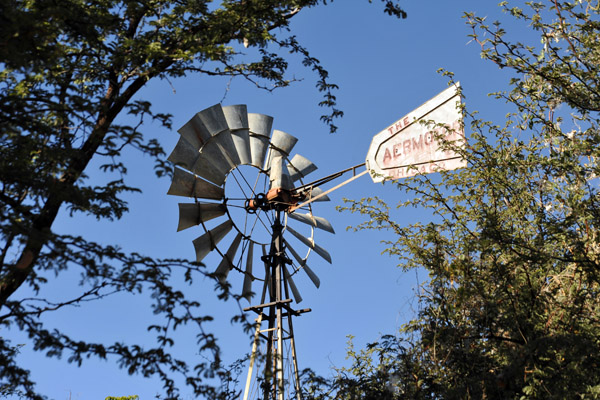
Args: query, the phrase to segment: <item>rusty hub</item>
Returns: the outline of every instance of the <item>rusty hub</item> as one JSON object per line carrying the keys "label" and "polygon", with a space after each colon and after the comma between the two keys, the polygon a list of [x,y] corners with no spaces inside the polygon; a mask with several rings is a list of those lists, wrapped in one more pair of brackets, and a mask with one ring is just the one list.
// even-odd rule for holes
{"label": "rusty hub", "polygon": [[245,203],[245,208],[247,212],[254,213],[258,210],[269,211],[267,210],[285,211],[296,205],[299,201],[303,200],[304,196],[296,193],[293,191],[280,188],[271,188],[266,194],[262,193],[258,194],[253,198],[247,199]]}

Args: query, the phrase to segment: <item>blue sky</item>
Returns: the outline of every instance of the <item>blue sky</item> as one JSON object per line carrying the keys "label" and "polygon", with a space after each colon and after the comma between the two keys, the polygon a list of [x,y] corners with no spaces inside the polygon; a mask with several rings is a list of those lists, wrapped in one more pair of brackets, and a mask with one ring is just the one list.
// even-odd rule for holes
{"label": "blue sky", "polygon": [[[402,4],[408,13],[408,19],[398,21],[383,14],[380,2],[350,0],[302,11],[292,22],[292,31],[330,73],[331,81],[341,86],[336,95],[345,117],[337,122],[340,131],[332,135],[319,119],[322,111],[317,105],[321,97],[314,86],[316,75],[302,66],[297,58],[290,58],[290,75],[299,80],[293,86],[267,93],[240,79],[232,81],[193,75],[178,80],[149,83],[141,95],[152,101],[156,110],[173,114],[174,128],[179,128],[196,112],[223,100],[223,104],[247,104],[249,111],[274,116],[274,127],[300,138],[294,150],[312,160],[319,168],[311,177],[318,178],[363,162],[372,137],[398,119],[446,88],[447,79],[436,72],[440,67],[453,72],[461,83],[469,110],[479,110],[483,118],[501,122],[504,106],[487,97],[487,93],[507,88],[508,75],[480,58],[479,45],[470,41],[470,30],[462,16],[464,11],[473,11],[492,20],[504,18],[494,2],[473,1],[406,1]],[[361,223],[362,217],[334,211],[344,198],[380,197],[393,205],[405,196],[390,185],[375,184],[365,176],[330,195],[332,202],[316,204],[314,214],[327,218],[337,231],[335,235],[319,232],[315,240],[332,254],[332,265],[313,255],[308,263],[321,279],[321,288],[316,290],[305,275],[295,279],[304,299],[300,308],[310,307],[313,311],[293,320],[300,368],[309,367],[324,375],[330,374],[330,367],[344,367],[347,335],[353,335],[357,348],[378,339],[381,334],[393,333],[412,317],[418,305],[415,298],[417,283],[428,279],[425,271],[402,272],[395,259],[382,254],[386,234],[372,231],[352,232],[344,228]],[[118,243],[126,249],[159,257],[195,257],[191,241],[202,233],[199,228],[176,232],[180,199],[166,196],[170,181],[155,178],[150,160],[128,151],[129,180],[140,186],[144,192],[129,197],[131,212],[115,223],[101,223],[81,217],[70,219],[65,212],[55,226],[58,231],[84,234],[103,243]],[[33,353],[27,340],[12,330],[8,335],[17,343],[23,343],[21,363],[32,370],[41,392],[54,399],[102,399],[109,395],[120,396],[136,394],[142,399],[150,399],[161,389],[158,382],[128,375],[111,362],[88,361],[80,368]],[[144,297],[119,295],[84,307],[58,312],[46,319],[50,326],[59,326],[75,337],[108,341],[150,341],[145,328],[153,316]],[[251,350],[248,339],[238,326],[232,326],[228,320],[238,311],[236,304],[216,301],[211,280],[206,280],[186,289],[201,299],[205,312],[217,318],[209,327],[217,334],[226,360],[232,361]],[[46,293],[57,298],[70,292],[77,283],[77,277],[68,275],[49,284]],[[155,125],[147,125],[146,132],[158,138],[169,152],[178,140],[178,134]],[[180,354],[191,359],[195,356],[193,332],[182,331],[177,337]],[[397,219],[407,223],[426,220],[430,217],[421,210],[396,212]],[[220,260],[209,256],[204,260],[210,268],[215,268]],[[184,387],[182,393],[184,399],[192,398]],[[92,165],[89,173],[93,178],[96,173]]]}

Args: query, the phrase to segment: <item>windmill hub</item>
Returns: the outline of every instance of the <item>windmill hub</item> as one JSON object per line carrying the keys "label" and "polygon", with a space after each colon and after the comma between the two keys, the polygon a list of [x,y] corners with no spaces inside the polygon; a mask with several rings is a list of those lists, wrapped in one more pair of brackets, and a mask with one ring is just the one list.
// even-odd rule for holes
{"label": "windmill hub", "polygon": [[267,210],[286,211],[304,199],[305,196],[297,194],[294,191],[281,188],[271,188],[266,194],[260,193],[246,201],[245,206],[246,211],[250,213],[254,213],[258,210],[269,211]]}

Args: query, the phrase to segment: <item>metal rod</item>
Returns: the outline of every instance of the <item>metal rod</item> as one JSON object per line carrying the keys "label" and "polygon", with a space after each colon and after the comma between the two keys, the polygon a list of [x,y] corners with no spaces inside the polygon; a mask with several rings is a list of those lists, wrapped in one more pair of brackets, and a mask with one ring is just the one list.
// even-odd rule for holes
{"label": "metal rod", "polygon": [[247,400],[248,398],[253,372],[253,369],[257,354],[257,350],[258,344],[260,337],[260,330],[262,319],[263,314],[261,312],[256,321],[256,329],[253,343],[252,348],[252,352],[250,358],[250,362],[244,394],[243,400]]}
{"label": "metal rod", "polygon": [[356,175],[355,175],[351,178],[332,188],[319,194],[319,195],[315,196],[304,202],[291,207],[289,210],[290,213],[293,212],[299,208],[311,203],[319,198],[324,196],[341,187],[368,173],[370,171],[366,170]]}
{"label": "metal rod", "polygon": [[[280,302],[282,299],[282,290],[283,260],[282,254],[283,250],[283,244],[281,218],[281,211],[276,211],[276,220],[274,226],[274,236],[275,258],[274,266],[275,270],[276,286],[275,290],[276,294],[276,302]],[[276,373],[278,400],[284,400],[283,353],[283,342],[282,319],[282,309],[281,304],[277,304],[277,360],[276,364],[277,368]]]}
{"label": "metal rod", "polygon": [[271,397],[271,393],[274,393],[274,388],[271,387],[271,380],[274,376],[273,371],[273,355],[275,350],[274,348],[273,333],[276,328],[275,313],[276,313],[275,306],[277,301],[275,288],[272,285],[275,274],[274,256],[276,251],[274,245],[276,234],[276,224],[277,220],[273,226],[273,234],[271,246],[269,253],[269,264],[267,268],[269,272],[270,276],[268,280],[270,300],[268,326],[268,334],[265,369],[264,376],[264,400],[275,400],[275,396]]}
{"label": "metal rod", "polygon": [[[297,360],[297,355],[295,345],[295,341],[294,337],[292,319],[292,315],[288,312],[289,335],[290,345],[292,353],[292,358],[293,368],[295,379],[295,384],[296,396],[297,400],[302,400],[300,385],[299,374]],[[289,299],[289,290],[287,280],[284,282],[285,294]]]}
{"label": "metal rod", "polygon": [[[271,303],[265,304],[266,295],[270,290],[269,267],[266,261],[264,262],[266,274],[261,296],[261,305],[259,314],[256,320],[257,322],[254,340],[252,347],[252,352],[250,362],[249,370],[245,387],[244,397],[243,400],[247,400],[251,383],[254,363],[256,359],[256,352],[260,338],[264,338],[267,342],[267,352],[269,351],[270,343],[270,338],[263,335],[261,329],[262,321],[265,315],[262,311],[264,308],[271,305]],[[268,367],[265,367],[265,382],[263,383],[268,389],[267,376]],[[266,388],[264,392],[265,396],[264,399],[268,400],[268,391]],[[272,329],[267,329],[267,331],[272,332]],[[257,311],[253,307],[248,308]],[[269,321],[273,318],[267,317]],[[269,325],[273,324],[270,321]]]}
{"label": "metal rod", "polygon": [[[256,306],[252,306],[244,308],[243,311],[253,311],[258,312],[257,310],[275,305],[278,304],[276,303],[278,302],[273,302],[271,303],[261,304]],[[280,300],[278,303],[283,304],[287,304],[292,302],[292,299],[287,298],[289,299]]]}
{"label": "metal rod", "polygon": [[354,174],[356,174],[355,170],[366,165],[366,163],[362,163],[335,173],[319,179],[310,183],[304,184],[301,186],[294,188],[295,191],[300,190],[309,187],[317,187],[334,179],[335,179],[349,171],[353,171]]}

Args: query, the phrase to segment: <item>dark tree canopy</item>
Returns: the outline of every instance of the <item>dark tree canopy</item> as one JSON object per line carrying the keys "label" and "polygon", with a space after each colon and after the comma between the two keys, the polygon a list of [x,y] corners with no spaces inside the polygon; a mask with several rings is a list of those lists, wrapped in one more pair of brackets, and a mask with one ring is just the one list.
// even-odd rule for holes
{"label": "dark tree canopy", "polygon": [[353,364],[330,382],[308,376],[306,388],[312,398],[501,399],[596,399],[600,397],[600,236],[600,182],[600,9],[596,1],[575,1],[504,2],[500,5],[514,24],[528,26],[532,35],[515,38],[509,28],[473,14],[464,15],[473,32],[472,39],[481,45],[482,57],[513,73],[509,91],[496,93],[497,101],[506,102],[513,110],[502,124],[481,120],[477,114],[464,110],[468,147],[462,151],[469,167],[435,176],[419,176],[398,181],[397,186],[408,200],[399,204],[399,208],[423,207],[432,211],[432,222],[406,226],[392,217],[391,210],[381,199],[369,198],[347,204],[349,211],[362,213],[370,219],[357,229],[389,229],[388,253],[398,257],[404,269],[425,268],[430,279],[422,286],[418,314],[396,337],[389,337],[361,352],[350,352]]}
{"label": "dark tree canopy", "polygon": [[[171,375],[181,375],[197,394],[212,395],[215,389],[202,378],[220,373],[218,353],[213,336],[203,330],[203,322],[211,317],[200,314],[198,302],[185,297],[168,279],[175,270],[183,270],[188,283],[205,274],[202,266],[182,260],[158,260],[90,241],[84,237],[60,234],[51,230],[60,209],[114,221],[129,210],[122,195],[137,190],[124,180],[128,167],[120,155],[125,147],[135,148],[154,159],[158,176],[169,172],[161,145],[141,132],[142,122],[152,120],[170,128],[170,115],[153,110],[150,103],[136,95],[151,80],[181,77],[192,73],[245,78],[268,90],[289,85],[288,64],[283,54],[300,53],[304,66],[317,73],[317,89],[324,96],[320,104],[329,111],[321,118],[335,132],[334,119],[341,116],[326,69],[293,36],[288,27],[291,19],[303,9],[326,4],[325,0],[227,0],[216,3],[206,0],[7,0],[0,2],[0,248],[0,321],[3,330],[13,325],[26,332],[37,350],[81,364],[86,357],[114,357],[126,371],[161,378],[167,397],[175,397],[179,391]],[[164,324],[148,327],[157,333],[156,348],[145,349],[137,345],[91,343],[46,330],[39,318],[47,312],[102,297],[113,292],[145,292],[154,300],[154,312],[164,317]],[[50,277],[68,269],[80,272],[82,285],[79,296],[57,304],[43,298],[21,299],[17,290],[25,285],[36,293]],[[27,372],[15,363],[16,347],[0,338],[0,393],[15,391],[29,398],[39,398]],[[193,368],[169,354],[174,327],[187,324],[198,326],[198,349],[209,351],[213,360]],[[102,186],[86,178],[86,169],[92,160],[101,160],[103,170],[117,178]],[[385,13],[398,17],[406,17],[396,1],[383,0]],[[242,46],[258,48],[258,58],[249,58],[239,51]],[[140,122],[129,126],[118,122],[124,114]]]}

